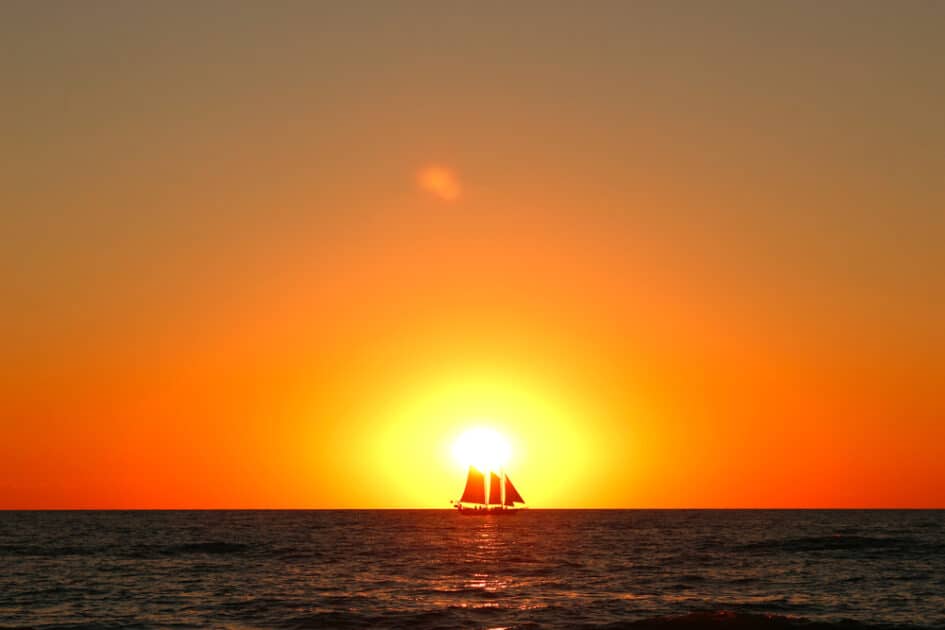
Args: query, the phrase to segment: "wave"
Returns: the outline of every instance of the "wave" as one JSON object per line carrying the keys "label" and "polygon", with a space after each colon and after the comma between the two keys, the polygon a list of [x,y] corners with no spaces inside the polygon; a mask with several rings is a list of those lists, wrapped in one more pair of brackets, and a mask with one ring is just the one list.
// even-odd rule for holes
{"label": "wave", "polygon": [[724,611],[695,612],[683,615],[646,618],[638,620],[583,627],[604,628],[610,630],[701,630],[705,629],[724,630],[921,630],[923,626],[884,624],[870,624],[852,620],[830,621],[812,620],[808,618],[776,615],[739,613]]}
{"label": "wave", "polygon": [[0,546],[0,557],[5,556],[26,556],[49,557],[79,556],[92,555],[102,553],[103,547],[75,546],[48,546],[29,544],[13,545],[5,544]]}
{"label": "wave", "polygon": [[[559,610],[553,607],[544,611],[552,616],[540,615],[532,619],[503,620],[505,610],[495,607],[468,608],[451,606],[443,609],[411,612],[403,611],[383,613],[326,611],[310,612],[286,617],[278,621],[271,619],[264,626],[301,630],[311,628],[336,628],[340,630],[381,627],[395,629],[449,628],[500,624],[508,630],[528,630],[533,628],[560,627],[594,630],[930,630],[932,626],[901,624],[867,623],[847,619],[835,621],[827,621],[782,615],[738,613],[726,610],[695,612],[681,615],[661,616],[601,623],[582,623],[569,616],[576,611]],[[69,630],[122,627],[114,623],[53,623],[40,626],[44,630]],[[0,626],[4,628],[13,628],[18,626]],[[257,627],[251,623],[248,627]]]}
{"label": "wave", "polygon": [[0,556],[64,557],[71,556],[102,556],[109,555],[139,559],[143,559],[192,554],[232,554],[248,552],[251,546],[240,543],[214,541],[189,543],[170,546],[137,546],[123,549],[103,546],[48,546],[32,544],[10,545],[0,545]]}
{"label": "wave", "polygon": [[649,617],[640,619],[600,623],[582,623],[568,617],[567,611],[548,609],[544,612],[553,614],[554,619],[541,615],[533,619],[522,619],[510,622],[502,620],[503,610],[499,608],[479,608],[474,610],[458,607],[447,608],[422,612],[379,614],[328,612],[315,612],[285,619],[277,626],[297,629],[330,627],[343,629],[379,627],[394,628],[432,628],[465,627],[475,620],[469,613],[477,613],[475,621],[484,622],[483,614],[510,630],[522,630],[547,626],[607,630],[928,630],[927,627],[915,625],[871,624],[852,620],[826,621],[781,615],[737,613],[730,610],[695,612],[682,615]]}
{"label": "wave", "polygon": [[873,536],[835,534],[833,535],[824,535],[765,540],[741,545],[739,549],[745,551],[776,551],[799,552],[837,551],[894,550],[913,550],[922,546],[921,542],[913,538],[905,537]]}
{"label": "wave", "polygon": [[[335,628],[339,630],[361,628],[375,628],[380,627],[393,629],[441,628],[463,627],[450,609],[410,613],[380,614],[354,614],[334,612],[317,612],[286,619],[275,627],[302,630],[312,628]],[[523,626],[506,626],[519,628]]]}
{"label": "wave", "polygon": [[200,553],[207,554],[225,554],[242,553],[249,550],[249,546],[241,543],[215,542],[201,542],[199,543],[188,543],[169,548],[169,553],[190,554]]}

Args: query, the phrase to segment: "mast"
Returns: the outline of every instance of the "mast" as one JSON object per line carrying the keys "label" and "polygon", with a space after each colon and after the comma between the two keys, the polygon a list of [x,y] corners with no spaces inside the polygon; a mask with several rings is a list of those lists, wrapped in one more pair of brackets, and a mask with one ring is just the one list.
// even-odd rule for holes
{"label": "mast", "polygon": [[505,496],[506,476],[504,466],[501,470],[501,491],[500,489],[501,497],[501,503],[505,506]]}

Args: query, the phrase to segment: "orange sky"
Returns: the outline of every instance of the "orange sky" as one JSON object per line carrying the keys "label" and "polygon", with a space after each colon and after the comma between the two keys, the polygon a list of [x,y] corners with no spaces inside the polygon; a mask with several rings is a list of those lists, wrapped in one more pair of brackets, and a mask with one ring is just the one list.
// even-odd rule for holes
{"label": "orange sky", "polygon": [[452,440],[471,425],[492,425],[512,443],[508,472],[534,507],[945,507],[945,117],[943,5],[897,6],[856,2],[825,7],[744,3],[703,12],[605,2],[592,9],[549,3],[496,9],[435,4],[212,8],[12,5],[0,9],[0,37],[14,53],[0,58],[6,83],[0,164],[0,348],[0,508],[444,507],[461,492],[466,469],[451,456]]}

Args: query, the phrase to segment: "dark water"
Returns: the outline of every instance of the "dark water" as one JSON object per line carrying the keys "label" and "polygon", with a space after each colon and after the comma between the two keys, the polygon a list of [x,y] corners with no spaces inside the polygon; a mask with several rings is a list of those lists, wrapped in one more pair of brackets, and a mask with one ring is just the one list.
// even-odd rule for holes
{"label": "dark water", "polygon": [[647,627],[778,628],[945,627],[945,511],[551,511],[531,510],[512,518],[465,518],[449,511],[0,512],[0,626],[57,627],[443,627]]}

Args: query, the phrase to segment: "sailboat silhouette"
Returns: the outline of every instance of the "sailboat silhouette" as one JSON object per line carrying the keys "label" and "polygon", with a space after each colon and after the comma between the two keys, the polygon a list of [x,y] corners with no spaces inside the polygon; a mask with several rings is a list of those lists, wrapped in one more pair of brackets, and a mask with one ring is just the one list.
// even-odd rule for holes
{"label": "sailboat silhouette", "polygon": [[507,475],[501,471],[501,477],[491,470],[489,474],[488,495],[485,475],[474,466],[470,466],[463,494],[459,501],[453,502],[454,507],[463,515],[486,515],[490,514],[509,515],[516,514],[520,508],[515,504],[524,504],[524,500]]}

